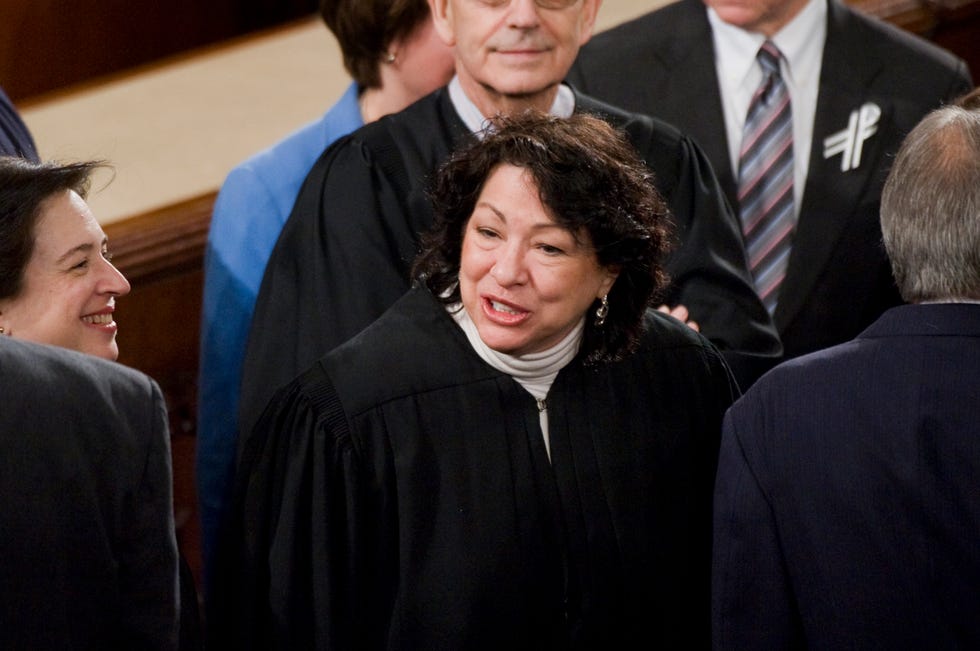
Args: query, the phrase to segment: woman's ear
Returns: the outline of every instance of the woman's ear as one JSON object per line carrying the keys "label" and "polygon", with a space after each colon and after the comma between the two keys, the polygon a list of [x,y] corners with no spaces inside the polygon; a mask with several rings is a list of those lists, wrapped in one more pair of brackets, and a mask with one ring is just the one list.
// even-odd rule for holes
{"label": "woman's ear", "polygon": [[601,280],[596,298],[600,299],[609,293],[619,275],[621,268],[617,265],[602,268],[603,277]]}

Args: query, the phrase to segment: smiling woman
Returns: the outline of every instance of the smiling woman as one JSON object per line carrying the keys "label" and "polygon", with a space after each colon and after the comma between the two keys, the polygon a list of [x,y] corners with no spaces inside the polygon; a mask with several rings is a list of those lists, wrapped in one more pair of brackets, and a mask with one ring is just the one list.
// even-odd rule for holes
{"label": "smiling woman", "polygon": [[35,163],[12,157],[0,157],[0,316],[0,333],[31,341],[64,347],[112,360],[119,356],[116,341],[117,325],[113,319],[116,298],[130,292],[129,281],[111,264],[106,236],[85,202],[90,174],[102,163],[86,162],[61,165],[53,163]]}

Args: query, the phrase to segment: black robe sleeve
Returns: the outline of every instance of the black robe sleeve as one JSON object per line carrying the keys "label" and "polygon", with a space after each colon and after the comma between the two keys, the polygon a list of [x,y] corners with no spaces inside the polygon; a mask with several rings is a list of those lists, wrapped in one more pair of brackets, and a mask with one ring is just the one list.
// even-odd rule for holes
{"label": "black robe sleeve", "polygon": [[406,216],[406,200],[397,179],[393,180],[361,139],[344,138],[327,150],[310,172],[269,261],[258,296],[243,367],[240,432],[248,433],[276,389],[286,384],[316,360],[358,332],[398,299],[409,287],[409,267],[415,255],[416,223]]}
{"label": "black robe sleeve", "polygon": [[375,320],[408,289],[410,267],[418,251],[419,236],[430,228],[433,214],[425,192],[429,177],[462,139],[471,137],[451,105],[446,90],[433,93],[403,111],[367,125],[328,148],[310,172],[269,261],[257,300],[243,366],[239,431],[248,434],[274,391]]}
{"label": "black robe sleeve", "polygon": [[705,336],[720,349],[740,385],[745,388],[778,361],[783,349],[772,320],[754,289],[737,221],[705,154],[692,139],[664,122],[644,116],[624,113],[586,97],[581,97],[583,109],[609,116],[612,123],[619,123],[654,174],[657,188],[665,198],[672,214],[674,228],[673,247],[665,264],[671,280],[664,302],[671,306],[685,305]]}
{"label": "black robe sleeve", "polygon": [[378,576],[389,576],[396,554],[389,549],[397,535],[390,512],[387,487],[379,484],[372,468],[385,464],[383,452],[357,451],[352,443],[345,417],[329,379],[318,364],[278,392],[258,422],[242,456],[231,511],[233,515],[223,531],[208,608],[210,646],[217,648],[268,650],[382,648],[387,628],[382,618],[389,612],[392,588],[381,585]]}
{"label": "black robe sleeve", "polygon": [[740,385],[746,388],[779,360],[783,350],[774,323],[754,289],[737,223],[706,157],[693,140],[684,135],[681,149],[685,154],[679,159],[677,184],[669,199],[676,226],[676,247],[668,259],[667,270],[673,280],[666,300],[669,305],[685,305],[705,336],[719,348]]}

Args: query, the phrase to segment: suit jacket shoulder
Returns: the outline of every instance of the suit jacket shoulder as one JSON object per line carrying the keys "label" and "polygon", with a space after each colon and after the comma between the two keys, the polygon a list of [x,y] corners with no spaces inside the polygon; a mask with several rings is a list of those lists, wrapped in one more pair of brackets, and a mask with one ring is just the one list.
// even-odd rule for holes
{"label": "suit jacket shoulder", "polygon": [[[632,79],[643,80],[659,75],[663,69],[662,65],[672,63],[690,47],[704,47],[704,37],[710,37],[710,26],[706,18],[704,4],[698,0],[679,0],[595,35],[581,50],[568,76],[568,80],[587,93],[604,96],[597,88],[616,83],[616,78],[623,74]],[[652,60],[655,64],[647,65]]]}
{"label": "suit jacket shoulder", "polygon": [[4,648],[115,648],[174,649],[177,636],[177,556],[172,507],[169,441],[163,397],[154,381],[138,371],[72,351],[0,338],[0,384],[3,388],[3,407],[0,411],[0,521],[0,573],[4,578],[4,590],[0,592],[0,645]]}
{"label": "suit jacket shoulder", "polygon": [[[66,349],[14,340],[4,340],[0,350],[0,376],[5,377],[5,398],[30,397],[34,399],[43,391],[47,404],[69,407],[86,405],[91,399],[91,391],[104,396],[115,409],[130,412],[135,404],[140,406],[160,392],[155,382],[140,371],[118,364]],[[52,391],[52,387],[62,384],[74,387],[71,392]]]}
{"label": "suit jacket shoulder", "polygon": [[[680,66],[682,75],[693,64],[714,63],[711,31],[704,5],[700,0],[679,0],[598,34],[583,47],[568,76],[569,81],[584,92],[608,99],[630,110],[650,113],[649,93],[658,91],[679,72],[673,67]],[[836,0],[828,0],[828,45],[845,48],[844,56],[852,58],[859,68],[866,67],[868,58],[892,66],[913,77],[926,73],[939,74],[939,81],[965,83],[969,86],[970,76],[965,61],[920,37],[886,22],[863,14]],[[631,92],[648,98],[646,103],[631,100]],[[847,70],[834,67],[834,74],[847,75]],[[901,84],[902,89],[914,89],[914,84]],[[899,63],[912,67],[903,70]],[[635,86],[632,92],[625,86]],[[674,103],[665,97],[666,104]],[[643,89],[653,86],[653,91]]]}
{"label": "suit jacket shoulder", "polygon": [[[569,82],[586,93],[606,100],[631,111],[656,115],[672,123],[682,124],[660,110],[661,105],[672,106],[675,100],[662,94],[667,89],[685,83],[697,82],[702,75],[691,76],[684,72],[689,66],[709,64],[713,71],[713,50],[710,25],[706,16],[704,4],[699,0],[679,0],[598,34],[583,47],[568,75]],[[687,110],[697,110],[698,104],[689,104]]]}
{"label": "suit jacket shoulder", "polygon": [[[965,61],[948,51],[914,34],[882,20],[865,15],[843,3],[836,0],[828,0],[828,17],[827,48],[845,48],[841,55],[865,62],[858,67],[867,67],[870,61],[894,71],[907,81],[898,85],[895,92],[916,93],[916,87],[912,80],[930,83],[965,85],[964,91],[969,89],[971,78]],[[847,70],[835,68],[835,74],[847,75]]]}

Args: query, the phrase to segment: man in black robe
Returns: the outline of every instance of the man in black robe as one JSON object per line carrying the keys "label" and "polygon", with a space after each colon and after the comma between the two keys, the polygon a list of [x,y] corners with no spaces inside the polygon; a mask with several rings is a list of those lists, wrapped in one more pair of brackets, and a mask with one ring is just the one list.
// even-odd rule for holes
{"label": "man in black robe", "polygon": [[643,116],[630,114],[577,93],[561,83],[582,44],[588,41],[601,0],[544,0],[530,3],[516,0],[497,6],[460,0],[430,0],[432,13],[442,38],[455,46],[457,77],[447,86],[402,111],[366,126],[328,148],[311,170],[269,261],[259,293],[243,370],[239,449],[275,390],[373,321],[409,288],[409,267],[419,248],[419,234],[428,230],[433,216],[425,192],[428,179],[455,148],[481,129],[484,117],[534,108],[565,116],[574,111],[597,113],[624,131],[654,174],[654,183],[668,202],[675,221],[676,247],[665,266],[673,281],[663,302],[671,306],[684,306],[705,335],[721,349],[744,387],[776,360],[782,351],[772,321],[754,290],[736,222],[705,156],[692,140],[668,124]]}

